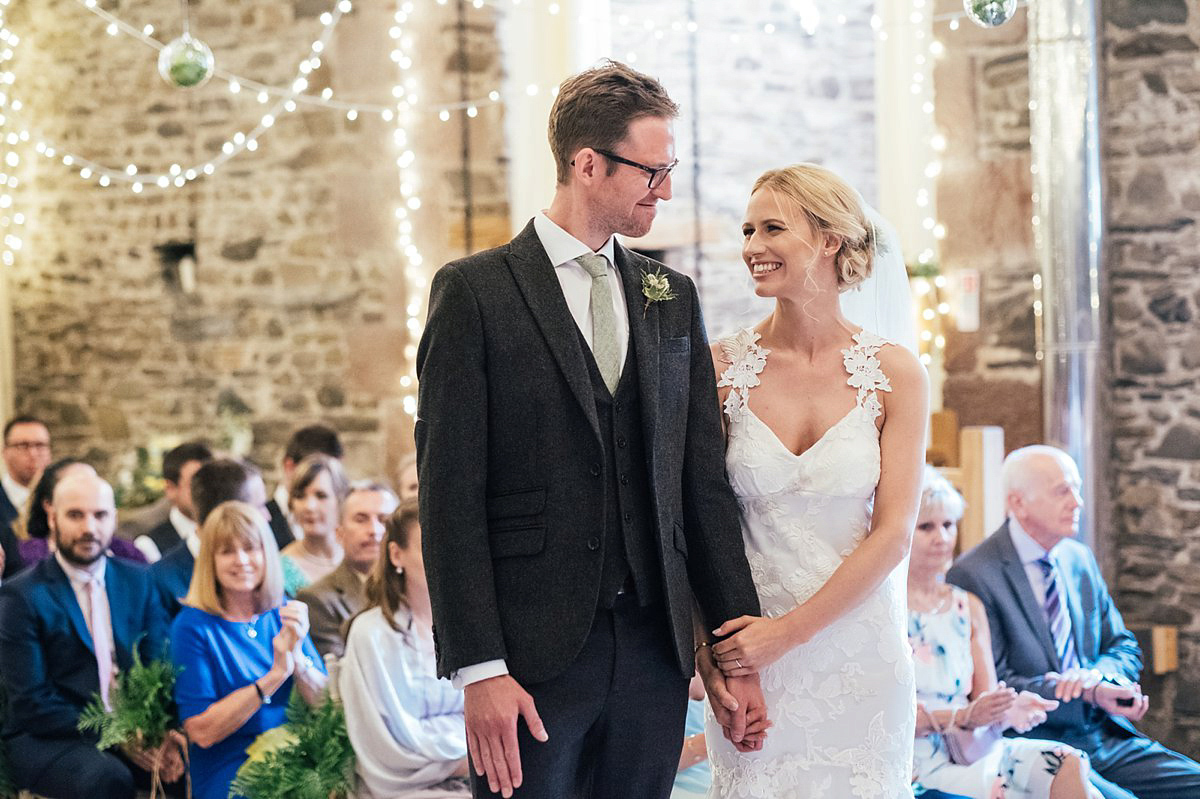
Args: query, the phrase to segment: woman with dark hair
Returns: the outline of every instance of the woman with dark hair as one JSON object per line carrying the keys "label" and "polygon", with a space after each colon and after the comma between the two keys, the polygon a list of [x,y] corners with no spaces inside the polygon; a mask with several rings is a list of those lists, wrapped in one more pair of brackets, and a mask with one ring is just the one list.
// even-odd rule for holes
{"label": "woman with dark hair", "polygon": [[[13,529],[19,543],[20,558],[24,567],[32,566],[50,555],[51,532],[49,519],[54,489],[62,479],[73,473],[80,472],[96,475],[94,468],[80,459],[67,457],[50,464],[39,477]],[[146,558],[131,542],[114,536],[107,554],[126,560],[146,564]]]}
{"label": "woman with dark hair", "polygon": [[360,799],[437,799],[469,796],[462,691],[437,678],[432,629],[432,611],[421,551],[421,532],[415,499],[404,502],[388,521],[380,558],[367,583],[368,607],[351,621],[339,675],[339,686],[350,740],[356,752]]}
{"label": "woman with dark hair", "polygon": [[342,503],[349,489],[349,483],[339,461],[320,453],[307,456],[298,464],[292,479],[289,495],[289,510],[304,534],[281,551],[285,592],[293,598],[299,590],[331,573],[340,563],[344,552],[335,533],[340,517]]}

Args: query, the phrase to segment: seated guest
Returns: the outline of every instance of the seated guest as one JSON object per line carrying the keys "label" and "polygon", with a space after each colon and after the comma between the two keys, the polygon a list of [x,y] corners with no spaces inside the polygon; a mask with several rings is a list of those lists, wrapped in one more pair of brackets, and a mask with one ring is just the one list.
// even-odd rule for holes
{"label": "seated guest", "polygon": [[704,724],[705,693],[703,683],[698,674],[693,676],[689,688],[689,703],[685,722],[684,741],[680,757],[678,770],[669,799],[702,799],[707,796],[712,779],[708,760]]}
{"label": "seated guest", "polygon": [[225,502],[209,514],[200,531],[201,546],[184,607],[170,627],[171,659],[180,670],[175,687],[175,697],[184,730],[190,740],[189,763],[194,799],[226,799],[237,770],[247,759],[246,749],[259,734],[282,725],[293,685],[311,705],[321,700],[326,679],[323,663],[308,637],[307,608],[294,600],[284,605],[278,554],[268,523],[259,509],[244,502]]}
{"label": "seated guest", "polygon": [[421,535],[416,501],[405,502],[388,521],[383,551],[367,584],[368,608],[351,622],[339,674],[339,685],[350,741],[356,753],[361,799],[434,799],[470,795],[466,782],[467,764],[462,692],[436,676],[431,607],[421,551]]}
{"label": "seated guest", "polygon": [[[29,566],[44,560],[51,554],[51,532],[49,518],[49,511],[54,490],[59,481],[75,474],[85,474],[96,477],[94,468],[76,458],[64,458],[45,468],[26,503],[21,516],[17,519],[14,529],[19,540],[19,553],[24,565]],[[109,536],[108,554],[120,559],[144,564],[147,558],[129,541],[115,536]]]}
{"label": "seated guest", "polygon": [[202,441],[192,441],[183,443],[164,454],[162,461],[162,473],[165,485],[165,494],[171,505],[168,518],[145,534],[135,537],[134,542],[151,563],[160,560],[163,554],[195,534],[197,523],[190,488],[192,476],[203,464],[213,458],[212,449]]}
{"label": "seated guest", "polygon": [[300,590],[296,597],[308,606],[311,626],[311,636],[317,649],[322,655],[333,654],[340,657],[344,650],[343,625],[352,617],[361,611],[366,603],[365,582],[378,560],[386,521],[396,509],[397,501],[391,491],[380,483],[361,481],[352,484],[342,504],[341,517],[336,534],[344,553],[341,564],[327,576]]}
{"label": "seated guest", "polygon": [[111,487],[89,470],[75,470],[57,481],[48,516],[56,553],[11,580],[0,591],[0,681],[6,701],[2,734],[15,787],[49,797],[97,797],[134,799],[137,783],[146,785],[156,757],[168,782],[175,782],[183,773],[181,752],[173,739],[156,751],[126,749],[118,752],[97,750],[95,736],[81,734],[76,728],[81,712],[98,693],[107,705],[116,673],[132,666],[134,647],[145,661],[164,655],[166,615],[158,593],[143,568],[105,556],[117,522]]}
{"label": "seated guest", "polygon": [[1145,715],[1149,701],[1138,685],[1142,663],[1140,648],[1115,607],[1091,551],[1077,540],[1081,482],[1077,467],[1066,453],[1046,445],[1016,450],[1006,458],[1002,473],[1008,518],[998,530],[954,565],[946,579],[978,596],[986,610],[998,678],[1017,690],[1030,691],[1061,703],[1031,735],[1060,740],[1087,753],[1097,778],[1093,780],[1105,797],[1160,799],[1200,796],[1200,765],[1142,735],[1133,724]]}
{"label": "seated guest", "polygon": [[[917,739],[914,751],[914,777],[922,788],[949,791],[975,799],[1009,796],[1051,797],[1058,799],[1085,799],[1099,796],[1088,784],[1089,769],[1084,754],[1056,741],[999,737],[1006,728],[1024,732],[1042,723],[1059,702],[997,684],[985,611],[977,598],[943,581],[954,552],[958,524],[964,509],[962,497],[936,470],[926,466],[919,512],[911,550],[908,580],[909,640],[913,648],[918,709]],[[975,729],[980,737],[974,762],[965,764],[953,762],[944,734],[962,735]]]}
{"label": "seated guest", "polygon": [[4,473],[0,477],[0,527],[11,525],[28,499],[36,479],[41,472],[51,462],[51,443],[48,427],[40,420],[28,414],[11,418],[5,425],[3,433],[3,453]]}
{"label": "seated guest", "polygon": [[419,489],[419,484],[416,453],[414,452],[402,459],[397,470],[398,478],[397,482],[398,494],[401,501],[417,498]]}
{"label": "seated guest", "polygon": [[[263,517],[267,519],[265,487],[259,470],[251,464],[236,458],[223,457],[208,461],[195,471],[191,478],[189,489],[198,524],[202,525],[212,510],[226,501],[237,500],[259,509]],[[200,540],[197,529],[192,528],[183,541],[166,552],[162,558],[151,566],[150,572],[163,594],[171,619],[180,611],[182,598],[186,595],[191,582],[195,559],[200,550]]]}
{"label": "seated guest", "polygon": [[326,455],[316,454],[307,457],[296,466],[290,489],[289,510],[303,534],[282,550],[285,593],[294,597],[298,590],[327,576],[341,563],[343,551],[335,533],[340,515],[342,501],[348,489],[347,479],[339,461]]}
{"label": "seated guest", "polygon": [[15,417],[6,423],[3,434],[3,453],[4,471],[0,478],[0,579],[12,577],[25,565],[20,553],[18,540],[12,529],[31,492],[34,483],[41,471],[50,463],[51,453],[49,429],[36,417],[25,415]]}
{"label": "seated guest", "polygon": [[296,468],[302,460],[313,454],[321,454],[339,461],[344,457],[344,449],[337,432],[324,424],[313,424],[298,429],[291,436],[286,446],[282,463],[283,479],[276,489],[267,505],[271,520],[271,527],[281,551],[289,544],[303,535],[303,531],[289,512],[291,487]]}

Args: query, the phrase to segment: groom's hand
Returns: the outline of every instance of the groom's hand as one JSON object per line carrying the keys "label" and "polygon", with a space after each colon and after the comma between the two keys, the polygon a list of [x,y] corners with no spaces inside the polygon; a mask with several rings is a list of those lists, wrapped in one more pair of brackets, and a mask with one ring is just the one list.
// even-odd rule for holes
{"label": "groom's hand", "polygon": [[[726,677],[718,667],[708,646],[702,646],[696,652],[696,667],[704,683],[706,692],[716,720],[726,736],[740,752],[755,751],[761,748],[767,729],[771,724],[767,719],[757,676],[742,679],[737,686],[731,685],[734,681]],[[753,690],[748,687],[749,682],[753,682]]]}
{"label": "groom's hand", "polygon": [[464,704],[467,740],[470,757],[478,776],[486,777],[491,791],[500,793],[504,797],[512,797],[514,789],[522,785],[522,774],[517,737],[517,718],[523,717],[532,736],[538,741],[545,742],[549,738],[536,710],[533,698],[511,676],[505,675],[466,685]]}

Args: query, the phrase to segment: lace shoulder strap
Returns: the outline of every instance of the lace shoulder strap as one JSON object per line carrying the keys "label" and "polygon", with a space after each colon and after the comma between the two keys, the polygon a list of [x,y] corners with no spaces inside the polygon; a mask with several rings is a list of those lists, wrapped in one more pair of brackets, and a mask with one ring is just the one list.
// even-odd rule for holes
{"label": "lace shoulder strap", "polygon": [[722,360],[730,365],[721,375],[717,385],[731,388],[724,402],[724,411],[732,422],[740,419],[748,407],[748,397],[750,389],[759,385],[761,381],[758,376],[765,369],[766,357],[770,351],[756,344],[762,336],[749,329],[744,329],[735,334],[720,340],[723,355]]}
{"label": "lace shoulder strap", "polygon": [[847,383],[858,390],[856,403],[868,411],[873,421],[882,413],[882,406],[877,395],[878,390],[891,391],[890,381],[882,370],[877,355],[878,351],[884,346],[893,343],[863,329],[853,336],[855,344],[842,351],[844,366],[849,375]]}

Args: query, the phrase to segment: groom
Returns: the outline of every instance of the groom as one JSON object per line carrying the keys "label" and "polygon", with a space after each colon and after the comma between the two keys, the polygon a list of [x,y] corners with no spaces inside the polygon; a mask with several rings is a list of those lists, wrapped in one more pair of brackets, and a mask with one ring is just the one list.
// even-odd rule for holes
{"label": "groom", "polygon": [[[564,81],[551,111],[549,137],[558,172],[555,199],[511,243],[446,265],[433,280],[427,328],[418,352],[420,399],[416,429],[424,555],[433,608],[439,674],[465,686],[465,714],[475,796],[655,798],[668,796],[682,746],[688,679],[693,670],[693,593],[708,628],[760,609],[742,545],[735,497],[726,481],[714,375],[695,288],[688,279],[624,248],[613,234],[640,237],[650,230],[658,201],[670,199],[676,107],[657,80],[612,61]],[[722,680],[702,646],[707,688],[728,736],[745,748],[756,748],[766,719],[757,678]],[[667,282],[656,291],[647,277],[662,274]]]}

